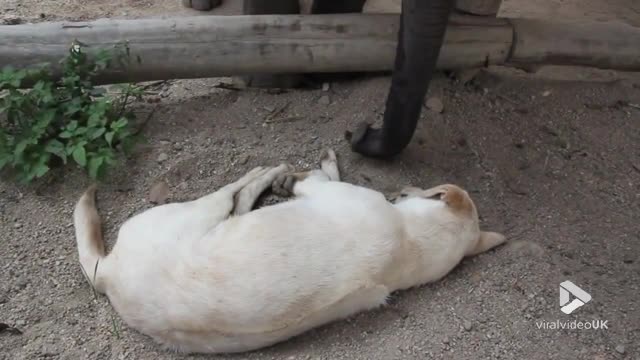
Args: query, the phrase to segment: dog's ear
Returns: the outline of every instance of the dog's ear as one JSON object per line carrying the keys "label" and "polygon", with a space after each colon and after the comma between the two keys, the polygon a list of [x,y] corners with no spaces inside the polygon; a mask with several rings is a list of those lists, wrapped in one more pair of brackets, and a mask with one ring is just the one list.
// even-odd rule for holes
{"label": "dog's ear", "polygon": [[455,185],[449,184],[445,184],[423,191],[422,196],[426,198],[435,199],[443,201],[456,213],[463,214],[470,217],[473,214],[474,206],[472,201],[466,191]]}
{"label": "dog's ear", "polygon": [[447,189],[445,186],[441,185],[433,188],[428,189],[423,191],[421,195],[422,197],[437,200],[442,200],[443,196],[447,193]]}
{"label": "dog's ear", "polygon": [[496,232],[489,232],[481,231],[478,239],[475,245],[467,255],[468,256],[472,256],[477,255],[486,251],[505,242],[506,239],[504,235]]}

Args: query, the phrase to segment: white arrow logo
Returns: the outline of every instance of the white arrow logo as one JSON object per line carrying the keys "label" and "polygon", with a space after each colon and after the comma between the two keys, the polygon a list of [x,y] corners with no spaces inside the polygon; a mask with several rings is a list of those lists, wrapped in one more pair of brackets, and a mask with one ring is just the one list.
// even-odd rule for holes
{"label": "white arrow logo", "polygon": [[[561,311],[566,314],[570,314],[577,309],[587,303],[592,299],[591,295],[586,292],[578,286],[567,280],[561,283],[559,288],[560,292],[559,299],[560,301]],[[576,298],[570,302],[570,294]]]}

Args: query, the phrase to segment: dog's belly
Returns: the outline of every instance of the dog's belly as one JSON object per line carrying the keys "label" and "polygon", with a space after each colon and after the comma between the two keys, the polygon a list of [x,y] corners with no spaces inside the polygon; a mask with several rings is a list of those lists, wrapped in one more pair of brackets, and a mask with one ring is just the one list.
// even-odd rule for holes
{"label": "dog's belly", "polygon": [[[113,266],[121,270],[110,283],[108,294],[114,307],[127,323],[165,343],[184,350],[221,352],[249,350],[280,341],[314,327],[382,304],[389,291],[381,280],[382,274],[388,266],[403,231],[402,223],[394,209],[381,198],[365,201],[347,198],[337,202],[302,199],[266,208],[226,221],[200,239],[177,239],[165,249],[152,248],[141,263],[140,253],[126,252],[127,246],[117,246],[122,250],[115,254]],[[124,236],[121,240],[132,241]]]}
{"label": "dog's belly", "polygon": [[160,333],[151,334],[156,340],[176,350],[191,352],[226,353],[250,351],[274,344],[291,338],[313,328],[364,310],[372,309],[384,304],[389,294],[388,289],[382,285],[364,287],[347,295],[341,300],[317,312],[311,313],[303,319],[288,326],[269,331],[224,333],[214,328],[204,331],[193,331],[174,329]]}

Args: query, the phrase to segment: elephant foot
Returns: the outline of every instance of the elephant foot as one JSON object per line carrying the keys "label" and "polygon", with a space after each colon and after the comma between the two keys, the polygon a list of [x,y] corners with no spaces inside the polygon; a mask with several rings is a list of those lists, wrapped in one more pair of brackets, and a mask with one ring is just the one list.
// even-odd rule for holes
{"label": "elephant foot", "polygon": [[352,151],[356,152],[368,157],[381,158],[390,158],[400,153],[405,147],[395,141],[388,141],[388,138],[382,129],[372,128],[370,124],[365,122],[360,122],[354,131],[345,131],[345,139],[350,142]]}
{"label": "elephant foot", "polygon": [[358,124],[353,132],[348,130],[344,134],[346,140],[351,143],[351,150],[365,156],[383,158],[395,155],[397,152],[385,145],[383,138],[382,129],[375,129],[371,127],[371,124],[364,122]]}
{"label": "elephant foot", "polygon": [[218,6],[222,3],[222,0],[182,0],[183,7],[192,8],[195,10],[202,11],[208,11]]}

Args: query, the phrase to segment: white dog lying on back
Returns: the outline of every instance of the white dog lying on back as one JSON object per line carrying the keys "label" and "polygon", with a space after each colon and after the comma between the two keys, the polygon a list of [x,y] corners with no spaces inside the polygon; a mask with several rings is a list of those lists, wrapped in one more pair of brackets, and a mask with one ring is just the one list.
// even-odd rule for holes
{"label": "white dog lying on back", "polygon": [[[504,242],[504,237],[497,233],[480,231],[476,209],[467,192],[453,185],[443,185],[431,189],[405,188],[393,205],[379,192],[340,181],[335,154],[329,149],[321,162],[321,170],[293,174],[288,164],[273,168],[256,168],[239,180],[195,201],[158,206],[129,219],[120,229],[117,242],[110,254],[105,255],[98,214],[95,205],[95,188],[89,189],[78,202],[74,216],[80,262],[89,280],[98,292],[106,294],[115,309],[128,325],[180,351],[213,353],[248,351],[279,342],[317,326],[383,305],[391,292],[438,280],[454,268],[463,257],[478,254]],[[271,185],[276,194],[294,194],[294,200],[250,211],[258,196]]]}

